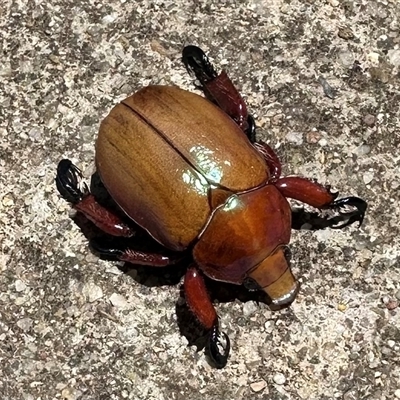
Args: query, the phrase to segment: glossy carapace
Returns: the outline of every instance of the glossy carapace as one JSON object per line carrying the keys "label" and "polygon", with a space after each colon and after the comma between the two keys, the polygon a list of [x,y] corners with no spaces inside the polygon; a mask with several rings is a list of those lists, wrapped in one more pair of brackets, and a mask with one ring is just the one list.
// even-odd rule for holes
{"label": "glossy carapace", "polygon": [[[336,195],[317,183],[304,178],[280,176],[281,165],[274,151],[266,144],[256,140],[254,119],[248,113],[245,103],[225,72],[217,74],[202,50],[194,46],[187,46],[183,51],[183,61],[188,70],[196,76],[207,98],[172,86],[150,86],[141,89],[114,107],[101,125],[96,145],[96,167],[103,184],[116,203],[130,219],[123,219],[113,211],[101,205],[89,191],[79,189],[80,170],[67,159],[59,163],[56,181],[61,195],[106,233],[113,236],[131,237],[133,246],[135,226],[139,225],[149,233],[149,240],[154,240],[169,250],[168,254],[151,253],[135,249],[125,242],[120,248],[100,248],[94,239],[91,247],[105,255],[114,255],[121,260],[133,263],[160,267],[174,263],[184,255],[189,261],[184,283],[185,298],[190,309],[208,332],[208,353],[213,363],[220,368],[226,364],[230,347],[228,336],[219,331],[218,318],[207,291],[203,274],[214,280],[243,285],[251,290],[264,290],[275,305],[285,305],[292,302],[298,290],[298,284],[291,272],[285,251],[290,239],[292,213],[286,198],[293,198],[318,208],[327,208],[336,211],[337,216],[330,220],[322,219],[327,227],[344,227],[355,221],[362,222],[367,203],[358,198],[352,197],[335,200]],[[354,210],[343,212],[339,209],[346,205]]]}

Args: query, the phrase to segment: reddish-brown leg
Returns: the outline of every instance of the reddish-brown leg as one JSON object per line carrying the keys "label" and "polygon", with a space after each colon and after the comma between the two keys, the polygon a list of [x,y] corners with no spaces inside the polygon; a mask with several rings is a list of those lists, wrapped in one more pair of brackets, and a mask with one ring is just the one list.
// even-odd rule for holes
{"label": "reddish-brown leg", "polygon": [[162,254],[151,252],[146,252],[131,248],[132,243],[128,242],[124,244],[120,239],[116,242],[111,241],[103,237],[95,238],[90,240],[90,247],[97,253],[104,256],[115,258],[121,261],[128,262],[134,264],[156,267],[165,267],[176,263],[180,261],[184,258],[185,254],[181,253],[177,254]]}
{"label": "reddish-brown leg", "polygon": [[284,196],[300,201],[316,208],[323,208],[332,204],[337,196],[337,193],[332,193],[329,188],[323,186],[317,182],[312,181],[305,178],[297,177],[285,177],[276,181],[274,184]]}
{"label": "reddish-brown leg", "polygon": [[[342,228],[358,221],[361,226],[367,207],[367,203],[362,199],[355,197],[348,197],[335,200],[338,194],[331,192],[329,187],[325,187],[317,182],[309,180],[305,178],[297,177],[286,177],[277,180],[274,184],[285,197],[291,198],[302,202],[316,208],[339,211],[339,215],[329,219],[327,227],[336,228]],[[351,207],[352,211],[341,211],[341,209]]]}
{"label": "reddish-brown leg", "polygon": [[274,181],[280,178],[281,172],[281,163],[278,157],[273,149],[269,145],[262,141],[254,142],[253,146],[261,153],[265,160],[267,164],[268,168],[270,172],[270,181]]}
{"label": "reddish-brown leg", "polygon": [[249,127],[248,120],[248,114],[247,107],[242,97],[224,70],[216,77],[216,78],[203,84],[204,90],[208,97],[213,101],[226,113],[234,120],[243,131],[247,131]]}
{"label": "reddish-brown leg", "polygon": [[100,229],[104,232],[113,236],[132,237],[134,233],[131,228],[120,219],[120,217],[98,203],[92,194],[89,193],[83,197],[81,201],[73,205],[75,209],[83,214]]}
{"label": "reddish-brown leg", "polygon": [[85,217],[96,225],[101,230],[113,236],[131,237],[134,233],[130,227],[121,220],[121,218],[111,211],[100,205],[89,191],[85,184],[82,191],[80,188],[80,181],[82,178],[82,173],[70,160],[64,159],[59,162],[57,170],[56,182],[57,188],[64,199],[71,203],[75,209],[85,215]]}
{"label": "reddish-brown leg", "polygon": [[183,49],[182,56],[182,60],[190,74],[194,74],[200,83],[200,87],[204,92],[207,98],[216,104],[235,121],[238,125],[246,134],[253,143],[255,139],[255,126],[253,118],[248,114],[247,107],[242,97],[224,70],[218,74],[203,51],[196,46],[187,46]]}
{"label": "reddish-brown leg", "polygon": [[205,329],[209,331],[208,349],[210,358],[211,358],[217,368],[222,368],[226,365],[230,348],[230,342],[228,337],[224,332],[222,339],[218,327],[218,317],[207,290],[202,274],[195,266],[191,266],[186,272],[184,284],[184,290],[186,301],[190,309],[194,314]]}
{"label": "reddish-brown leg", "polygon": [[214,325],[218,324],[218,317],[210,298],[202,275],[196,267],[192,266],[187,270],[185,277],[184,285],[185,297],[188,305],[191,310],[205,329],[210,330]]}
{"label": "reddish-brown leg", "polygon": [[[82,176],[81,171],[69,160],[61,160],[57,170],[56,185],[61,195],[68,201],[72,203],[74,208],[81,213],[89,220],[105,233],[112,236],[129,238],[134,235],[134,231],[126,224],[116,214],[99,204],[93,195],[89,193],[88,189],[85,185],[83,192],[79,187]],[[163,267],[178,262],[183,258],[183,254],[175,255],[166,255],[136,250],[129,247],[132,243],[124,243],[120,238],[117,244],[116,244],[106,238],[95,238],[90,240],[90,246],[98,253],[102,255],[114,257],[122,261],[138,264],[159,267]]]}

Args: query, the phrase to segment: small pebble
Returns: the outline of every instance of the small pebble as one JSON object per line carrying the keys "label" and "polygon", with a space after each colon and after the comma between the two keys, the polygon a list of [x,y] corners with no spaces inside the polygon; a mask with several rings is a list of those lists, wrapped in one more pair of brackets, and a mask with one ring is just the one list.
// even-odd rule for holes
{"label": "small pebble", "polygon": [[266,332],[269,333],[270,333],[274,330],[275,326],[275,322],[271,320],[269,320],[265,322],[264,327]]}
{"label": "small pebble", "polygon": [[328,143],[326,139],[325,138],[321,138],[318,142],[318,144],[322,147],[326,146]]}
{"label": "small pebble", "polygon": [[336,91],[328,82],[323,76],[319,76],[318,81],[321,85],[323,89],[324,93],[328,98],[333,99],[336,97]]}
{"label": "small pebble", "polygon": [[251,384],[250,385],[251,390],[256,393],[262,391],[267,385],[267,384],[265,380],[260,380],[262,381],[255,382]]}
{"label": "small pebble", "polygon": [[340,324],[336,324],[336,329],[335,329],[337,333],[342,334],[346,331],[346,327],[344,325]]}
{"label": "small pebble", "polygon": [[10,256],[7,254],[0,254],[0,271],[5,271],[7,269],[8,265],[8,261],[10,260]]}
{"label": "small pebble", "polygon": [[2,203],[4,207],[10,207],[14,205],[14,201],[12,195],[10,194],[6,194],[2,199]]}
{"label": "small pebble", "polygon": [[83,293],[87,298],[89,302],[93,302],[103,297],[103,292],[101,288],[93,283],[89,283],[85,285],[83,289]]}
{"label": "small pebble", "polygon": [[42,133],[42,129],[41,129],[37,127],[34,127],[29,130],[28,135],[32,140],[37,140],[41,139]]}
{"label": "small pebble", "polygon": [[50,54],[48,57],[50,61],[54,63],[55,64],[59,64],[60,62],[60,57],[54,54]]}
{"label": "small pebble", "polygon": [[374,52],[370,52],[367,56],[367,59],[371,62],[375,64],[379,64],[379,53]]}
{"label": "small pebble", "polygon": [[385,304],[387,309],[391,311],[392,310],[396,310],[394,309],[398,308],[398,302],[395,300],[391,299]]}
{"label": "small pebble", "polygon": [[283,385],[286,381],[286,380],[285,376],[281,373],[276,373],[278,374],[275,374],[273,378],[274,382],[278,385]]}
{"label": "small pebble", "polygon": [[395,397],[400,399],[400,389],[397,389],[394,393]]}
{"label": "small pebble", "polygon": [[22,330],[26,332],[27,331],[30,329],[33,323],[33,320],[30,318],[24,318],[17,321],[16,325]]}
{"label": "small pebble", "polygon": [[17,292],[21,292],[25,290],[26,288],[26,286],[24,282],[18,279],[18,280],[15,281],[15,288]]}
{"label": "small pebble", "polygon": [[394,50],[389,50],[387,55],[390,63],[396,67],[400,67],[400,49],[396,49]]}
{"label": "small pebble", "polygon": [[338,59],[341,64],[346,68],[351,68],[354,62],[354,56],[352,52],[348,51],[341,51],[338,55]]}
{"label": "small pebble", "polygon": [[127,305],[128,304],[126,299],[123,296],[116,293],[114,293],[110,296],[109,300],[114,307],[125,308]]}
{"label": "small pebble", "polygon": [[246,302],[243,306],[243,313],[246,317],[251,315],[255,313],[258,309],[258,308],[255,302],[253,301],[248,301],[250,302]]}
{"label": "small pebble", "polygon": [[375,125],[376,121],[376,117],[374,115],[368,114],[366,114],[363,120],[366,125],[371,127]]}
{"label": "small pebble", "polygon": [[355,154],[359,155],[360,156],[365,155],[370,153],[371,149],[372,148],[368,145],[361,145],[355,150]]}
{"label": "small pebble", "polygon": [[370,67],[369,69],[369,73],[372,79],[383,83],[387,83],[388,82],[390,77],[390,73],[387,68],[381,66],[379,67]]}
{"label": "small pebble", "polygon": [[293,143],[297,145],[299,145],[303,144],[303,134],[300,132],[289,132],[286,136],[287,141]]}
{"label": "small pebble", "polygon": [[77,397],[74,389],[69,387],[64,388],[61,393],[63,399],[68,400],[75,400]]}
{"label": "small pebble", "polygon": [[374,173],[370,171],[367,171],[363,176],[363,180],[365,184],[369,184],[373,179],[374,177]]}
{"label": "small pebble", "polygon": [[26,296],[22,296],[20,297],[16,297],[14,302],[16,306],[20,306],[27,302],[27,300]]}
{"label": "small pebble", "polygon": [[321,138],[322,137],[320,132],[316,131],[311,131],[306,134],[306,141],[309,143],[317,143]]}
{"label": "small pebble", "polygon": [[116,15],[114,14],[110,14],[105,16],[102,18],[103,25],[104,24],[106,25],[114,22],[116,18]]}
{"label": "small pebble", "polygon": [[3,77],[9,77],[12,75],[13,71],[13,70],[11,67],[11,65],[4,62],[2,62],[0,66],[0,76]]}

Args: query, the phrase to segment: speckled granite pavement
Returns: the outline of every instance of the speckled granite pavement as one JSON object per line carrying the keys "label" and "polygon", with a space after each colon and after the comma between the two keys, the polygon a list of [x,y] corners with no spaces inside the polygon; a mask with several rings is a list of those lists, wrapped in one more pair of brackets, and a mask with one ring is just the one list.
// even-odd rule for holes
{"label": "speckled granite pavement", "polygon": [[[0,225],[0,396],[1,400],[90,399],[345,399],[393,400],[400,397],[400,283],[399,196],[400,174],[400,4],[397,0],[235,1],[77,1],[3,0],[0,4]],[[179,332],[175,310],[180,285],[164,285],[151,276],[145,284],[138,282],[138,272],[122,273],[113,262],[101,261],[88,250],[85,237],[69,217],[69,207],[58,195],[53,182],[58,160],[68,156],[89,176],[92,170],[94,143],[100,122],[114,104],[138,88],[151,83],[173,84],[192,90],[193,86],[180,61],[180,51],[185,44],[199,44],[210,56],[218,68],[225,67],[246,98],[252,113],[256,116],[259,136],[276,148],[284,163],[284,172],[304,175],[332,185],[344,195],[358,195],[370,202],[367,217],[361,230],[354,227],[340,231],[294,231],[292,245],[294,271],[302,283],[300,294],[291,308],[273,313],[265,304],[235,301],[217,304],[223,330],[229,334],[233,346],[228,366],[222,370],[211,369],[202,352],[197,352]]]}

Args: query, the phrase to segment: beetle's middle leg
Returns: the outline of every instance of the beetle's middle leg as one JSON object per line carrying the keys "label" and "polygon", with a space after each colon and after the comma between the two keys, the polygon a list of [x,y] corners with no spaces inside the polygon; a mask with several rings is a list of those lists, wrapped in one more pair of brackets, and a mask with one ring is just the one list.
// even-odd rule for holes
{"label": "beetle's middle leg", "polygon": [[182,260],[184,258],[185,254],[179,254],[167,253],[163,254],[132,248],[132,241],[124,243],[124,241],[120,239],[117,241],[108,240],[108,238],[98,237],[90,240],[89,243],[90,247],[98,254],[104,256],[109,257],[133,264],[155,267],[164,267],[175,264]]}
{"label": "beetle's middle leg", "polygon": [[[326,220],[327,223],[325,227],[335,228],[337,229],[342,228],[358,221],[361,226],[363,221],[367,207],[367,203],[359,197],[347,197],[336,200],[338,193],[332,193],[329,187],[325,187],[318,183],[305,178],[297,177],[285,177],[277,180],[274,184],[284,196],[294,199],[319,209],[327,209],[339,212],[339,215]],[[349,207],[353,210],[348,211],[344,209]]]}
{"label": "beetle's middle leg", "polygon": [[224,70],[218,74],[204,52],[199,47],[190,45],[184,48],[182,54],[182,60],[188,72],[195,75],[200,84],[199,88],[203,91],[206,97],[217,105],[227,114],[232,118],[245,133],[251,142],[255,142],[255,123],[253,117],[248,112],[244,100]]}
{"label": "beetle's middle leg", "polygon": [[186,273],[184,283],[184,291],[186,301],[190,309],[194,314],[205,329],[209,330],[208,349],[208,354],[217,368],[222,368],[226,365],[230,349],[230,342],[228,336],[224,333],[219,331],[218,317],[207,290],[202,274],[195,266],[191,266]]}

